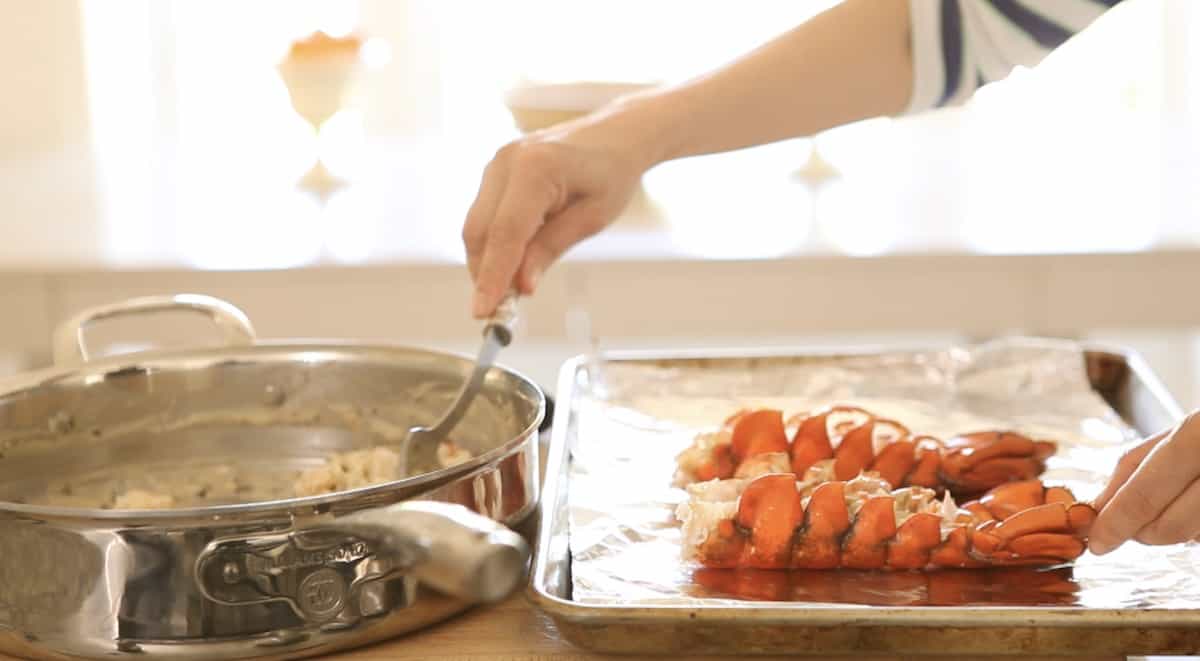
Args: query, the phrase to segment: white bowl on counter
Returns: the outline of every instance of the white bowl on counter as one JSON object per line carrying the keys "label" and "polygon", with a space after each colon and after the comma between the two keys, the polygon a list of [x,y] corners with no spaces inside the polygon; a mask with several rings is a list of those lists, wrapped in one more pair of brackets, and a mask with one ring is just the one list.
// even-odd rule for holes
{"label": "white bowl on counter", "polygon": [[504,101],[520,131],[532,132],[586,115],[622,97],[656,87],[648,83],[582,81],[580,82],[537,84],[533,83],[520,85],[506,93]]}

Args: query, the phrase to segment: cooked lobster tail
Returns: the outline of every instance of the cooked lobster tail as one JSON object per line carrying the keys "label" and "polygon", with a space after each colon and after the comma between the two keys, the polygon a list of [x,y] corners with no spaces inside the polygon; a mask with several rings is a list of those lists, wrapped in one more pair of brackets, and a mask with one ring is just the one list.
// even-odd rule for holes
{"label": "cooked lobster tail", "polygon": [[[1036,479],[1045,469],[1045,461],[1056,451],[1053,443],[1035,440],[1013,431],[985,431],[962,434],[944,442],[931,436],[915,434],[899,422],[881,418],[859,407],[834,406],[815,413],[794,416],[785,423],[782,411],[771,409],[741,411],[728,418],[720,431],[700,435],[678,458],[677,484],[683,485],[717,479],[748,478],[769,473],[790,472],[801,479],[814,481],[849,480],[863,473],[880,477],[893,488],[918,486],[951,493],[960,498],[974,497],[1003,483]],[[796,428],[790,440],[787,433],[788,426]]]}
{"label": "cooked lobster tail", "polygon": [[883,479],[862,476],[846,481],[828,481],[810,488],[790,473],[770,473],[747,481],[706,483],[690,486],[691,502],[681,507],[685,556],[711,568],[917,570],[921,569],[1032,565],[1045,566],[1068,562],[1082,555],[1096,511],[1089,505],[1077,502],[1065,487],[1047,487],[1038,480],[1007,483],[988,492],[978,500],[956,506],[949,496],[939,501],[932,490],[922,487],[891,488]]}

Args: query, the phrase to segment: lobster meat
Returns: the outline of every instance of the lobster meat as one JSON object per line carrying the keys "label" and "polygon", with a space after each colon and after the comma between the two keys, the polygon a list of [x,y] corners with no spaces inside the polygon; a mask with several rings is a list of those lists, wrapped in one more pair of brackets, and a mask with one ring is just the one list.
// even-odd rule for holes
{"label": "lobster meat", "polygon": [[791,472],[768,473],[751,479],[719,480],[689,485],[690,501],[680,505],[676,515],[683,523],[683,559],[698,561],[703,567],[737,569],[847,569],[910,570],[1055,565],[1071,561],[1083,554],[1096,511],[1088,504],[1077,502],[1069,490],[1033,480],[1005,483],[958,507],[947,492],[940,500],[932,489],[916,486],[892,489],[888,481],[863,474],[847,481],[801,481]]}
{"label": "lobster meat", "polygon": [[863,473],[885,480],[891,488],[923,487],[964,499],[977,496],[1004,483],[1034,479],[1045,470],[1045,461],[1056,449],[1052,442],[1035,440],[1013,431],[981,431],[962,434],[944,441],[927,435],[915,434],[898,422],[877,416],[860,407],[837,405],[812,413],[793,416],[786,423],[780,409],[742,410],[729,417],[719,431],[697,435],[692,445],[677,456],[676,484],[680,486],[712,480],[753,477],[770,473],[790,472],[803,481],[847,481]]}

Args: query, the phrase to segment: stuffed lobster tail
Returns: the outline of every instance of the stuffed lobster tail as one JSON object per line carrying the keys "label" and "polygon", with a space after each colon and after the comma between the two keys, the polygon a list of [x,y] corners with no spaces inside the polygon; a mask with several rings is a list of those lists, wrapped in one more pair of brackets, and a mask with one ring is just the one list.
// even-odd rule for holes
{"label": "stuffed lobster tail", "polygon": [[678,468],[675,483],[680,486],[698,482],[772,472],[769,468],[787,470],[788,463],[787,454],[789,445],[781,411],[770,409],[737,411],[726,419],[718,431],[698,434],[691,446],[677,457]]}
{"label": "stuffed lobster tail", "polygon": [[1045,470],[1045,462],[1055,451],[1055,445],[1047,441],[1037,441],[1013,432],[997,431],[968,433],[946,441],[940,464],[940,478],[948,488],[957,493],[981,493],[1006,482],[1034,479]]}
{"label": "stuffed lobster tail", "polygon": [[[699,435],[690,447],[679,455],[676,482],[679,486],[716,479],[749,478],[770,473],[790,472],[804,481],[848,480],[864,473],[881,478],[893,488],[917,486],[950,493],[959,498],[975,497],[1004,483],[1034,479],[1045,470],[1045,460],[1056,451],[1053,442],[1036,441],[1012,431],[990,431],[965,434],[943,442],[931,436],[915,434],[899,422],[881,418],[862,408],[850,406],[833,406],[814,413],[793,416],[785,422],[781,411],[773,409],[742,410],[729,417],[719,431]],[[789,440],[787,428],[795,429]]]}
{"label": "stuffed lobster tail", "polygon": [[1079,503],[1065,487],[1048,487],[1038,480],[1007,483],[960,507],[948,496],[939,499],[933,490],[919,486],[893,489],[882,479],[865,476],[811,485],[798,481],[792,473],[770,473],[753,479],[709,482],[690,486],[691,500],[679,508],[678,515],[683,522],[684,557],[710,568],[779,569],[840,569],[905,570],[1015,566],[1050,566],[1069,562],[1082,555],[1096,512],[1090,505]]}

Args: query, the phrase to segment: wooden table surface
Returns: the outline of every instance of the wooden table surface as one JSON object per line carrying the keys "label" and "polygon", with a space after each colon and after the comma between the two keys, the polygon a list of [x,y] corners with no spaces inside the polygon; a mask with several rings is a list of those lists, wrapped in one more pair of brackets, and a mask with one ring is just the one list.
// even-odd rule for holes
{"label": "wooden table surface", "polygon": [[[472,610],[460,616],[405,637],[343,653],[324,657],[332,661],[452,660],[457,661],[490,660],[510,661],[525,660],[543,660],[568,661],[604,659],[669,658],[662,657],[610,656],[576,648],[560,637],[552,620],[532,606],[521,593],[496,606]],[[785,658],[818,661],[823,658],[864,661],[928,661],[930,657],[901,656],[803,657],[755,656],[749,658],[759,661],[771,661]],[[1066,661],[1061,657],[1023,656],[1016,657],[953,657],[959,661]],[[1125,661],[1125,656],[1103,658],[1089,657],[1089,661]],[[736,657],[709,657],[715,659]]]}

